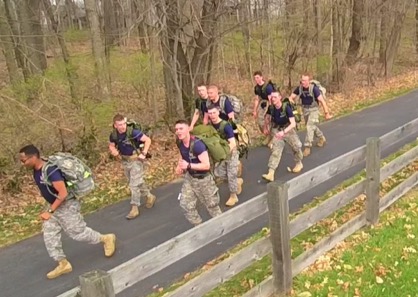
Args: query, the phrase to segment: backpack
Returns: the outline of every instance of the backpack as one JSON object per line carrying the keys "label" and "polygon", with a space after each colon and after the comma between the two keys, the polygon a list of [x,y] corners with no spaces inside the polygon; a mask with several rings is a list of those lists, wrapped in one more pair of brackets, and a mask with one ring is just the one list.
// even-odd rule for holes
{"label": "backpack", "polygon": [[[126,119],[127,126],[127,130],[126,134],[128,138],[128,139],[133,147],[140,152],[142,151],[144,147],[144,143],[140,141],[135,141],[132,134],[134,129],[140,130],[141,132],[145,133],[144,129],[143,128],[139,123],[134,120],[130,119]],[[118,143],[117,129],[113,128],[110,138],[112,142],[117,143]],[[147,153],[147,158],[149,158],[152,156]]]}
{"label": "backpack", "polygon": [[[190,147],[190,152],[193,152],[193,150],[195,139],[199,139],[203,141],[207,148],[211,160],[215,163],[228,159],[230,156],[230,151],[229,142],[221,137],[218,131],[211,125],[198,125],[191,131],[192,137],[193,135],[192,141]],[[178,147],[180,144],[178,142]]]}
{"label": "backpack", "polygon": [[268,82],[263,85],[261,90],[262,90],[263,93],[265,93],[268,85],[272,86],[273,91],[279,91],[279,89],[276,83],[272,82],[272,80],[268,80]]}
{"label": "backpack", "polygon": [[243,125],[239,124],[235,124],[234,131],[236,141],[240,159],[245,156],[247,158],[248,158],[249,148],[251,143],[248,131]]}
{"label": "backpack", "polygon": [[[287,117],[286,109],[287,105],[290,105],[291,108],[295,118],[295,122],[298,123],[300,123],[302,119],[301,113],[299,111],[296,104],[292,104],[289,99],[288,97],[282,99],[282,114],[280,115],[284,115]],[[274,105],[270,105],[269,107],[271,114],[274,108]]]}
{"label": "backpack", "polygon": [[[233,95],[227,94],[229,95],[224,94],[220,94],[220,103],[219,105],[222,112],[226,111],[225,110],[225,103],[227,99],[230,101],[233,108],[234,114],[234,118],[237,123],[241,121],[241,117],[242,117],[244,113],[244,109],[243,105],[242,100],[237,97]],[[210,106],[211,102],[209,99],[207,102],[207,107]]]}
{"label": "backpack", "polygon": [[[327,91],[325,87],[321,85],[321,84],[319,81],[315,80],[310,80],[309,91],[310,96],[316,100],[314,96],[313,91],[314,86],[316,86],[318,87],[321,94],[324,100],[328,99],[326,97],[326,95]],[[299,94],[302,94],[302,87],[300,84],[299,89]]]}
{"label": "backpack", "polygon": [[92,174],[92,171],[83,161],[69,153],[62,152],[58,152],[48,157],[45,164],[42,168],[42,175],[45,183],[50,186],[52,185],[52,181],[48,181],[48,169],[53,166],[57,168],[53,171],[60,170],[64,178],[66,186],[68,193],[74,195],[77,199],[85,196],[92,191],[95,187],[95,185]]}

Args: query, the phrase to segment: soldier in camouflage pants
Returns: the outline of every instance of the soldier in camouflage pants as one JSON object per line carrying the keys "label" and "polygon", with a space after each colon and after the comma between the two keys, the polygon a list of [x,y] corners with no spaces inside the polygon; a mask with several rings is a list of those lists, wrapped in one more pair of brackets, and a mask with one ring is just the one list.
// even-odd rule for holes
{"label": "soldier in camouflage pants", "polygon": [[214,105],[208,106],[208,114],[210,121],[211,125],[217,130],[219,134],[222,139],[228,142],[230,151],[230,156],[226,159],[215,165],[214,174],[217,177],[221,179],[227,179],[230,193],[230,197],[225,204],[227,206],[233,206],[239,201],[238,196],[242,191],[243,179],[238,176],[238,169],[240,165],[239,157],[239,153],[237,149],[237,145],[235,137],[234,131],[230,123],[225,121],[220,118],[220,112],[218,107]]}
{"label": "soldier in camouflage pants", "polygon": [[63,174],[59,168],[55,166],[46,166],[46,177],[42,170],[45,165],[45,161],[41,159],[39,150],[33,145],[24,146],[20,151],[20,160],[23,165],[28,168],[33,169],[33,176],[42,196],[49,204],[49,208],[40,215],[43,222],[43,232],[45,245],[49,255],[53,259],[58,262],[58,266],[47,274],[47,278],[52,279],[72,271],[72,266],[67,260],[62,248],[61,235],[62,230],[75,240],[82,241],[92,244],[103,243],[104,247],[105,256],[109,257],[113,255],[115,251],[115,244],[116,238],[114,234],[107,234],[103,235],[86,226],[86,224],[80,212],[80,202],[75,199],[73,195],[68,193]]}
{"label": "soldier in camouflage pants", "polygon": [[213,217],[220,215],[222,213],[219,206],[219,198],[218,189],[211,174],[207,174],[204,178],[197,178],[193,177],[187,172],[184,177],[184,182],[181,190],[180,205],[184,212],[186,218],[191,224],[196,225],[200,224],[203,221],[197,210],[197,200],[199,199],[201,203],[205,206],[209,214]]}
{"label": "soldier in camouflage pants", "polygon": [[[156,196],[152,194],[144,181],[144,165],[151,143],[151,139],[140,130],[139,128],[128,126],[126,119],[123,115],[118,114],[113,117],[113,124],[114,128],[109,138],[109,150],[112,155],[122,161],[123,168],[127,177],[131,194],[131,209],[126,218],[130,220],[139,216],[139,207],[141,204],[141,197],[146,198],[145,208],[152,208],[156,200]],[[141,145],[143,145],[143,149],[140,150]]]}
{"label": "soldier in camouflage pants", "polygon": [[326,142],[326,138],[322,132],[318,127],[319,121],[319,105],[323,107],[326,121],[332,118],[327,104],[319,88],[315,83],[311,83],[311,76],[308,74],[302,74],[300,84],[293,92],[289,98],[294,104],[296,98],[299,97],[303,108],[303,113],[307,131],[306,137],[305,139],[303,155],[306,157],[311,154],[311,147],[315,136],[318,139],[317,146],[323,147]]}
{"label": "soldier in camouflage pants", "polygon": [[199,139],[192,137],[189,132],[190,127],[187,121],[183,120],[178,120],[175,125],[175,132],[177,136],[177,143],[180,153],[180,157],[177,166],[175,170],[177,174],[184,175],[184,182],[181,190],[180,199],[180,205],[184,212],[186,218],[191,224],[196,225],[201,223],[202,219],[197,210],[196,206],[198,198],[203,203],[212,217],[219,216],[222,212],[219,206],[219,198],[218,189],[210,172],[210,164],[208,151],[206,145]]}
{"label": "soldier in camouflage pants", "polygon": [[[300,172],[303,168],[302,159],[304,158],[301,150],[302,144],[295,130],[296,124],[295,118],[292,109],[288,103],[284,109],[281,99],[281,95],[277,92],[273,92],[271,96],[272,100],[272,105],[267,112],[266,121],[272,125],[271,135],[273,135],[272,148],[272,153],[269,159],[268,166],[268,173],[261,176],[268,181],[273,181],[275,172],[280,162],[285,143],[289,144],[294,154],[296,164],[294,168],[290,170],[295,173]],[[265,133],[269,133],[267,127]]]}

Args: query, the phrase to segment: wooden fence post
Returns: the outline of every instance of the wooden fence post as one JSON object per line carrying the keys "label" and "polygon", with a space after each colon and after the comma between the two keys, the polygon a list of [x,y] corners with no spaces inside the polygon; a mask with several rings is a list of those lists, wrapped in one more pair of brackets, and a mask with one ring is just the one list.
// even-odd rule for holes
{"label": "wooden fence post", "polygon": [[86,273],[80,276],[79,275],[81,293],[81,297],[115,297],[115,294],[112,279],[109,273],[101,270],[95,270]]}
{"label": "wooden fence post", "polygon": [[274,293],[280,296],[283,296],[290,293],[292,286],[291,251],[290,239],[289,218],[288,183],[281,181],[268,183],[268,197],[267,195],[269,213],[270,235],[272,246],[272,258],[273,280]]}
{"label": "wooden fence post", "polygon": [[380,184],[380,139],[377,137],[372,137],[367,139],[366,146],[366,194],[367,198],[366,203],[366,217],[368,224],[377,224],[379,217],[379,212],[380,198],[379,194]]}

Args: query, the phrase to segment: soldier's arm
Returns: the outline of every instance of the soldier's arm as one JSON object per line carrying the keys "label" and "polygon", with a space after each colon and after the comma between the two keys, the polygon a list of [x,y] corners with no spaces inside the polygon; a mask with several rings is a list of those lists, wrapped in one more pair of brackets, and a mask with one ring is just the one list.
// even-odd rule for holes
{"label": "soldier's arm", "polygon": [[144,134],[143,134],[141,138],[140,139],[141,142],[144,142],[144,147],[142,153],[145,157],[146,156],[148,152],[152,141],[151,142],[151,138]]}
{"label": "soldier's arm", "polygon": [[326,102],[323,97],[324,96],[320,95],[317,98],[318,102],[320,103],[323,108],[325,115],[329,115],[329,109]]}
{"label": "soldier's arm", "polygon": [[202,153],[198,155],[198,160],[199,158],[200,163],[191,163],[190,165],[192,170],[203,171],[208,170],[210,169],[210,165],[209,156],[207,151],[203,151]]}
{"label": "soldier's arm", "polygon": [[116,157],[117,156],[119,155],[119,151],[117,150],[116,145],[114,142],[109,142],[109,150],[112,155]]}
{"label": "soldier's arm", "polygon": [[257,94],[254,98],[253,114],[254,115],[256,115],[260,100],[258,95]]}
{"label": "soldier's arm", "polygon": [[294,93],[292,93],[289,97],[289,101],[293,104],[295,104],[295,99],[296,99],[298,95]]}
{"label": "soldier's arm", "polygon": [[199,109],[195,109],[195,110],[190,126],[190,130],[193,130],[194,126],[199,118],[200,114]]}
{"label": "soldier's arm", "polygon": [[203,124],[206,125],[209,123],[209,119],[208,114],[207,112],[204,113]]}
{"label": "soldier's arm", "polygon": [[293,117],[289,117],[289,122],[290,122],[289,126],[284,129],[283,131],[285,134],[289,132],[294,128],[296,128],[296,121],[294,115]]}

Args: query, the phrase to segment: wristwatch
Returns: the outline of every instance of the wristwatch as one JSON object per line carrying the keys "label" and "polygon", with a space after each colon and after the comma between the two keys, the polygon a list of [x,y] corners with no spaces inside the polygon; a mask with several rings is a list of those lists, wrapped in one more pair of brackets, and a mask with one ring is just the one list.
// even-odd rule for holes
{"label": "wristwatch", "polygon": [[47,211],[48,213],[53,214],[54,212],[50,207]]}

